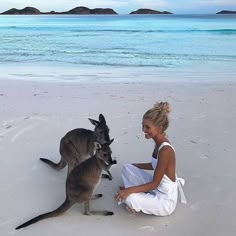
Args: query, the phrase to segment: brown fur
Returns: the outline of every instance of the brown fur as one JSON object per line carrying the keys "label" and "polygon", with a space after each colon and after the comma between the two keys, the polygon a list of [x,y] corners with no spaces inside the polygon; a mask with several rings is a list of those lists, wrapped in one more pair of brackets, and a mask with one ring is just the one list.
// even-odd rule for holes
{"label": "brown fur", "polygon": [[97,148],[96,153],[90,158],[75,167],[69,174],[66,181],[66,198],[62,205],[55,210],[38,216],[16,227],[18,229],[25,227],[42,220],[50,217],[54,217],[60,215],[66,211],[76,203],[84,203],[84,215],[97,214],[106,216],[115,214],[109,211],[90,211],[90,207],[89,203],[92,198],[98,198],[102,196],[102,194],[93,195],[96,185],[98,184],[101,177],[102,170],[106,170],[107,166],[113,162],[111,155],[111,150],[109,146],[113,140],[110,140],[109,143],[100,144],[96,144]]}
{"label": "brown fur", "polygon": [[[57,163],[55,163],[50,160],[44,158],[40,158],[40,160],[49,165],[53,168],[57,170],[63,169],[68,163],[68,174],[73,170],[75,166],[76,166],[93,155],[95,150],[94,143],[95,142],[102,144],[110,141],[109,133],[109,129],[106,123],[105,117],[101,113],[99,116],[99,121],[94,120],[89,118],[89,121],[95,126],[94,131],[86,129],[80,128],[75,129],[70,131],[61,139],[60,144],[60,149],[59,149],[61,156],[61,160]],[[111,179],[110,173],[108,173],[108,178]]]}

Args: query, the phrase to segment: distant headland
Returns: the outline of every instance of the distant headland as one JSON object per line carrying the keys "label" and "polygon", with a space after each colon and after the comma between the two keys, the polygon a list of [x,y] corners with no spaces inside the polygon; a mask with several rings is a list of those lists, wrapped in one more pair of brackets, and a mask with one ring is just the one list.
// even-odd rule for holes
{"label": "distant headland", "polygon": [[236,14],[236,11],[224,10],[221,11],[216,13],[217,14]]}
{"label": "distant headland", "polygon": [[90,9],[86,7],[77,7],[70,10],[69,11],[61,12],[52,11],[48,12],[42,12],[36,8],[32,7],[25,7],[25,8],[18,10],[20,9],[13,8],[2,13],[0,14],[5,15],[30,15],[49,14],[78,14],[82,15],[97,14],[118,14],[113,9],[109,8],[100,8]]}
{"label": "distant headland", "polygon": [[162,12],[160,11],[149,9],[144,9],[146,8],[142,9],[139,9],[130,13],[131,14],[173,14],[171,12],[165,11]]}
{"label": "distant headland", "polygon": [[[51,11],[49,12],[42,12],[38,9],[33,7],[26,7],[22,9],[19,9],[13,8],[1,13],[0,14],[5,15],[30,15],[49,14],[74,14],[83,15],[98,14],[102,14],[117,15],[119,14],[112,9],[110,8],[96,8],[92,9],[82,6],[78,7],[76,7],[68,11],[62,12]],[[164,10],[163,12],[151,9],[139,9],[135,11],[134,11],[128,14],[173,14]]]}
{"label": "distant headland", "polygon": [[[49,14],[53,15],[60,14],[64,14],[85,15],[100,15],[98,14],[105,15],[118,15],[118,13],[112,9],[110,8],[97,8],[91,9],[87,7],[81,6],[79,6],[67,11],[61,12],[57,12],[53,10],[49,12],[42,12],[38,9],[34,7],[26,7],[22,9],[20,9],[12,8],[8,10],[1,13],[0,14],[1,15],[32,15]],[[166,11],[160,11],[152,9],[142,8],[138,9],[138,10],[130,12],[129,14],[173,14],[173,13]],[[215,13],[218,14],[236,14],[236,11],[226,10],[222,10],[222,11]]]}

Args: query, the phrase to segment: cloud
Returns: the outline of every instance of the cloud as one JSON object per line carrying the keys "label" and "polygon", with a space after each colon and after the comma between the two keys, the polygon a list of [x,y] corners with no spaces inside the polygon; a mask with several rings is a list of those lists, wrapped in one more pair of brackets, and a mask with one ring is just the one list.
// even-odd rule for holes
{"label": "cloud", "polygon": [[232,5],[236,6],[236,1],[234,0],[186,0],[155,0],[128,0],[129,3],[133,5],[138,5],[142,7],[144,7],[145,6],[149,8],[154,7],[158,8],[159,7],[181,8],[183,7],[184,8],[188,7],[190,8],[198,6],[200,7],[203,6],[217,6],[228,5]]}
{"label": "cloud", "polygon": [[198,1],[205,5],[210,5],[208,6],[213,5],[235,5],[236,7],[236,1],[234,0],[223,0],[225,1],[221,0],[200,0]]}
{"label": "cloud", "polygon": [[[110,7],[108,8],[117,7],[125,6],[127,5],[129,1],[121,0],[123,1],[116,0],[110,1],[112,0],[98,0],[94,1],[82,0],[73,0],[73,1],[76,7],[77,6],[89,6],[90,8],[105,7]],[[65,2],[67,2],[66,0]]]}

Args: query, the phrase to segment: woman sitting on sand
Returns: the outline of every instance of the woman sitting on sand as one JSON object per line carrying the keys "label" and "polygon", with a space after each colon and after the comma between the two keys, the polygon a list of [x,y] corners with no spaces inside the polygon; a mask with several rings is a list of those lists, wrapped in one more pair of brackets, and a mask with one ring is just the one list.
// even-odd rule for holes
{"label": "woman sitting on sand", "polygon": [[[153,139],[155,143],[155,148],[152,155],[151,162],[145,163],[124,164],[121,174],[124,186],[115,194],[115,200],[119,202],[124,202],[127,206],[128,211],[137,212],[143,211],[143,213],[161,216],[169,215],[175,210],[178,196],[178,188],[181,195],[181,202],[186,203],[182,188],[180,184],[184,184],[184,180],[176,177],[175,168],[176,168],[175,151],[168,140],[165,135],[165,131],[168,127],[169,123],[168,116],[170,109],[168,102],[161,102],[155,104],[153,108],[149,110],[144,114],[142,124],[146,139]],[[155,170],[153,175],[144,170]]]}

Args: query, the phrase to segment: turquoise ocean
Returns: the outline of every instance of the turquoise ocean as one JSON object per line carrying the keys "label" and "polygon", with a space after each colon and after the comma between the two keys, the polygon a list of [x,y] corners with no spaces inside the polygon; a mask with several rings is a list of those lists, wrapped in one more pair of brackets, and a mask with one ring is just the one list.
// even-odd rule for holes
{"label": "turquoise ocean", "polygon": [[1,15],[0,20],[0,79],[10,78],[31,79],[49,79],[70,81],[95,79],[117,80],[121,79],[126,80],[170,80],[214,80],[219,81],[234,80],[236,73],[236,15],[103,15],[90,16],[72,15],[63,15],[5,16]]}

